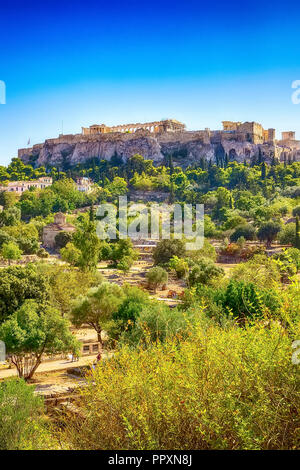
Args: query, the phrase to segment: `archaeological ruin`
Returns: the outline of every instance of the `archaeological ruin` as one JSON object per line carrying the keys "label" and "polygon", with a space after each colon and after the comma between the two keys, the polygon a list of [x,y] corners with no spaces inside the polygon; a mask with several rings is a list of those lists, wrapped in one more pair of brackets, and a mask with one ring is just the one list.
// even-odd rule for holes
{"label": "archaeological ruin", "polygon": [[160,165],[166,157],[172,155],[175,161],[179,157],[181,166],[185,167],[191,164],[196,164],[201,158],[216,163],[220,152],[227,155],[229,160],[240,162],[249,161],[259,157],[270,163],[271,159],[300,161],[300,141],[295,139],[295,132],[291,131],[283,132],[280,140],[276,140],[276,132],[274,128],[265,129],[261,124],[254,122],[223,121],[221,130],[212,130],[208,128],[193,131],[187,130],[185,124],[174,119],[167,119],[159,121],[112,126],[94,124],[88,127],[82,127],[82,132],[78,134],[60,134],[58,138],[48,139],[43,143],[18,150],[18,156],[26,163],[31,163],[34,167],[52,165],[60,168],[84,162],[89,159],[109,160],[116,155],[125,161],[133,155],[139,153],[145,158],[152,159],[155,164]]}

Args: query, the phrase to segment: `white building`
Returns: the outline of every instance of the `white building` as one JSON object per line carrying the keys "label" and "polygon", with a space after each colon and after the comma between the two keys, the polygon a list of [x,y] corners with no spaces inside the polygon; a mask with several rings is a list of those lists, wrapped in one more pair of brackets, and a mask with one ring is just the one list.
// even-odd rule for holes
{"label": "white building", "polygon": [[85,177],[81,177],[76,179],[76,189],[81,192],[87,192],[91,191],[92,187],[92,182],[89,178]]}
{"label": "white building", "polygon": [[32,187],[34,188],[43,189],[47,187],[52,185],[52,178],[50,177],[40,177],[39,179],[31,181],[23,181],[9,182],[5,187],[4,185],[0,186],[0,191],[3,191],[16,192],[20,194],[25,191]]}

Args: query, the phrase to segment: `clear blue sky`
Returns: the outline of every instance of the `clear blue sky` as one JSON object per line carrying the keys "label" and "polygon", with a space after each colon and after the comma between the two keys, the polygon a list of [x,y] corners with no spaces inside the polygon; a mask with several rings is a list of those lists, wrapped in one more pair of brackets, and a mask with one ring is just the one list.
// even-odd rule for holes
{"label": "clear blue sky", "polygon": [[281,130],[295,130],[300,140],[300,106],[291,103],[291,82],[300,78],[300,46],[299,35],[300,5],[296,6],[295,2],[240,2],[158,1],[63,1],[59,3],[54,0],[37,3],[29,2],[1,4],[0,51],[0,79],[6,82],[7,103],[0,106],[0,164],[7,164],[17,153],[18,148],[26,147],[29,138],[33,144],[58,135],[63,127],[64,133],[79,133],[82,127],[103,122],[109,125],[130,122],[149,121],[164,118],[175,118],[186,123],[188,129],[221,128],[221,120],[258,121],[265,127],[276,127],[278,137]]}

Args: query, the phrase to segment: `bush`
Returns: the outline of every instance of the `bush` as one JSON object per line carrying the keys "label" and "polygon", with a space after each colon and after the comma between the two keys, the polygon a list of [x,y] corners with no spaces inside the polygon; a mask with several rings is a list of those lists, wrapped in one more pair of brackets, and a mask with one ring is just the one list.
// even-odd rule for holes
{"label": "bush", "polygon": [[157,267],[150,268],[146,274],[146,278],[150,287],[154,288],[155,292],[158,287],[158,286],[167,284],[168,278],[168,273],[162,268],[158,266]]}
{"label": "bush", "polygon": [[281,250],[283,251],[272,256],[274,260],[275,260],[282,275],[283,281],[290,277],[296,274],[300,269],[300,251],[296,248],[288,248],[290,249]]}
{"label": "bush", "polygon": [[208,240],[204,239],[202,248],[198,250],[193,250],[188,252],[188,259],[189,259],[195,262],[200,259],[204,257],[206,258],[210,258],[212,261],[216,261],[217,257],[216,249],[215,248]]}
{"label": "bush", "polygon": [[227,286],[226,291],[220,295],[220,300],[224,309],[244,323],[247,318],[259,318],[264,316],[268,312],[275,316],[279,309],[280,303],[277,292],[273,289],[265,289],[259,288],[252,282],[248,282],[232,279]]}
{"label": "bush", "polygon": [[[220,251],[222,255],[232,256],[236,256],[240,255],[242,247],[237,243],[229,243],[231,244],[226,244],[222,247]],[[239,240],[241,238],[240,236]]]}
{"label": "bush", "polygon": [[61,257],[63,261],[67,262],[73,266],[74,266],[78,265],[81,254],[80,250],[71,242],[69,242],[65,247],[60,250]]}
{"label": "bush", "polygon": [[252,259],[246,262],[238,264],[231,272],[231,278],[237,281],[251,282],[259,287],[264,288],[272,288],[275,284],[280,282],[280,275],[278,267],[274,260],[270,258],[265,255],[254,255]]}
{"label": "bush", "polygon": [[235,228],[235,229],[230,238],[232,242],[236,242],[240,237],[244,237],[247,240],[255,240],[256,236],[256,232],[255,227],[249,224],[244,224],[246,225],[241,225]]}
{"label": "bush", "polygon": [[157,244],[153,251],[153,256],[155,264],[160,265],[166,265],[170,260],[173,256],[177,256],[179,258],[183,258],[185,255],[185,245],[181,240],[177,239],[170,240],[168,239],[164,239]]}
{"label": "bush", "polygon": [[45,437],[45,431],[42,420],[44,408],[43,401],[41,397],[34,394],[34,389],[26,384],[24,380],[16,379],[10,379],[0,384],[0,450],[23,450],[43,448],[45,443],[43,441]]}
{"label": "bush", "polygon": [[224,276],[224,270],[220,267],[214,264],[214,262],[208,258],[202,258],[193,266],[189,275],[189,286],[193,286],[197,284],[208,284],[214,279]]}
{"label": "bush", "polygon": [[128,328],[120,335],[120,346],[127,344],[131,347],[136,347],[140,345],[146,347],[158,341],[164,342],[168,339],[180,334],[181,338],[186,335],[190,326],[187,320],[187,315],[183,315],[181,311],[177,310],[176,308],[172,309],[160,302],[155,302],[151,301],[151,303],[144,304],[132,328]]}
{"label": "bush", "polygon": [[176,274],[178,279],[182,279],[186,277],[189,271],[189,267],[187,261],[184,259],[176,257],[178,256],[173,256],[170,261],[169,264],[169,268],[174,270]]}
{"label": "bush", "polygon": [[298,431],[300,426],[299,407],[299,370],[291,361],[291,340],[276,323],[271,323],[268,329],[259,324],[242,329],[235,326],[225,329],[215,326],[205,328],[197,327],[179,346],[177,338],[145,349],[141,347],[133,350],[125,346],[108,361],[99,364],[88,379],[88,384],[82,391],[80,405],[84,420],[72,415],[68,416],[64,429],[64,440],[71,449],[96,450],[123,449],[127,450],[150,449],[168,450],[173,449],[187,450],[192,449],[294,449],[298,447]]}
{"label": "bush", "polygon": [[49,253],[43,248],[39,248],[41,249],[38,249],[36,253],[39,258],[47,258],[49,257]]}
{"label": "bush", "polygon": [[280,244],[288,245],[289,244],[295,246],[296,242],[296,224],[294,223],[289,223],[284,226],[282,230],[278,233],[278,240]]}

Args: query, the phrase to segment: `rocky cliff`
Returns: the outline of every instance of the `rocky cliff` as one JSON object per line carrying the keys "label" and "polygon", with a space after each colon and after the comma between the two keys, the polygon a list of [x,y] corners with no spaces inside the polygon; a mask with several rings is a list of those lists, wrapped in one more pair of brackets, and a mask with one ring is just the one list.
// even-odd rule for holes
{"label": "rocky cliff", "polygon": [[281,159],[285,151],[288,157],[291,150],[271,144],[261,144],[257,145],[246,141],[241,142],[233,139],[225,138],[221,133],[209,136],[203,131],[168,132],[157,134],[144,131],[131,134],[117,133],[89,135],[63,135],[56,139],[48,139],[42,144],[35,145],[31,148],[19,150],[19,157],[26,163],[30,162],[35,166],[54,166],[60,168],[81,163],[93,158],[109,160],[114,154],[125,160],[137,153],[148,159],[152,159],[156,165],[162,163],[166,155],[172,155],[174,162],[184,167],[198,162],[202,159],[211,160],[215,162],[226,153],[230,160],[235,160],[239,162],[249,161],[254,157],[258,157],[260,153],[268,163],[274,157]]}

